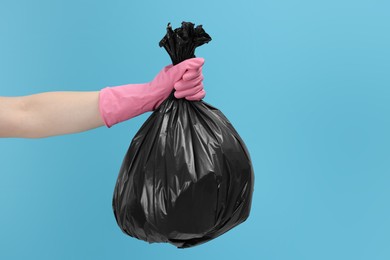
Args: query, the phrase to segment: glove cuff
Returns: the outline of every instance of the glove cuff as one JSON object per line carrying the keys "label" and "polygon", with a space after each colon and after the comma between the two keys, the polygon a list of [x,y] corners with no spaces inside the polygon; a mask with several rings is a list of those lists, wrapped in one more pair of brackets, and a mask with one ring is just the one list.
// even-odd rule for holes
{"label": "glove cuff", "polygon": [[150,90],[149,83],[143,83],[141,84],[129,84],[111,87],[106,87],[100,90],[99,95],[99,112],[106,126],[109,128],[118,123],[135,117],[145,112],[152,111],[154,106],[153,97]]}

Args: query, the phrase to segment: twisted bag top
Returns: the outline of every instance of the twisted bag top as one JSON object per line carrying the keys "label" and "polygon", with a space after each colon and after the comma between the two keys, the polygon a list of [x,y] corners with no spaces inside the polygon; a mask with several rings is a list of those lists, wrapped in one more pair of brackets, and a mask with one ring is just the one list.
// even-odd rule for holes
{"label": "twisted bag top", "polygon": [[[136,238],[150,242],[168,242],[180,248],[195,246],[213,239],[226,232],[246,220],[250,213],[254,181],[254,174],[249,154],[243,141],[227,118],[216,108],[203,101],[190,101],[175,98],[173,93],[155,110],[139,130],[133,139],[121,165],[113,197],[113,209],[118,224],[124,233]],[[170,56],[174,65],[186,59],[195,57],[195,48],[209,42],[211,38],[199,24],[195,29],[193,23],[182,21],[182,27],[173,30],[168,23],[166,36],[159,43],[160,47],[164,47]]]}

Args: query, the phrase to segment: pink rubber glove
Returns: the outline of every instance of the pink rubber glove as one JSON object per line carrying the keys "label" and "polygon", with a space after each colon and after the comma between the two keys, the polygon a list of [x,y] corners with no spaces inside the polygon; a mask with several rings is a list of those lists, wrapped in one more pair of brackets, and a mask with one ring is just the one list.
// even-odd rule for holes
{"label": "pink rubber glove", "polygon": [[143,113],[155,110],[169,95],[175,89],[174,97],[179,98],[185,97],[188,100],[201,100],[205,95],[202,80],[203,80],[202,69],[204,62],[204,58],[191,58],[173,66],[172,64],[163,68],[151,82],[138,84],[129,84],[103,88],[99,93],[99,112],[106,126],[109,128],[115,124],[130,119]]}

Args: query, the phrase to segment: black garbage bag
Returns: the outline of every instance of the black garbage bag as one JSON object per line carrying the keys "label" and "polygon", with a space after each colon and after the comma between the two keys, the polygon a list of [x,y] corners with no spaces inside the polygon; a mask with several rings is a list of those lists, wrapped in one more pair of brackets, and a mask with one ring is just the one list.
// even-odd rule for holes
{"label": "black garbage bag", "polygon": [[[125,234],[150,242],[168,242],[180,248],[185,248],[201,244],[219,236],[246,220],[250,213],[254,182],[254,175],[251,160],[245,144],[226,117],[216,108],[203,101],[190,101],[175,98],[173,93],[155,110],[135,135],[123,160],[115,188],[113,200],[113,208],[117,223]],[[182,21],[182,26],[173,31],[169,22],[166,35],[158,44],[166,49],[175,65],[186,59],[195,57],[195,48],[209,42],[211,38],[199,24],[195,29],[193,23]]]}

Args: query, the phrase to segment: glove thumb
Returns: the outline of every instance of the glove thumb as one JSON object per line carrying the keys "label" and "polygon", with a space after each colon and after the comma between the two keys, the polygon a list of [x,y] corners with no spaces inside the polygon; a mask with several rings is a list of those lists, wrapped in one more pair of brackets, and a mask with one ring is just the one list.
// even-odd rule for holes
{"label": "glove thumb", "polygon": [[196,70],[204,64],[204,58],[191,58],[186,60],[185,60],[173,66],[168,69],[167,73],[171,76],[175,83],[181,79],[184,74],[187,70]]}

